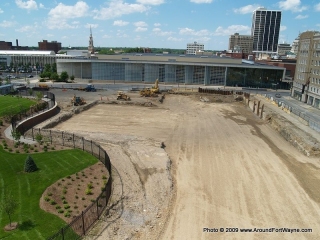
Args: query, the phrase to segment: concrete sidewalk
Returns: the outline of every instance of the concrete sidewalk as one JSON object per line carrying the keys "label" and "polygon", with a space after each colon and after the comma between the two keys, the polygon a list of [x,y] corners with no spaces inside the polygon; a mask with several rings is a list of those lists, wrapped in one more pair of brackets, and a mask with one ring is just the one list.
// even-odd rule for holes
{"label": "concrete sidewalk", "polygon": [[[20,142],[22,143],[31,144],[35,144],[38,143],[30,138],[25,138],[22,136],[20,138]],[[12,125],[11,125],[4,131],[6,138],[7,138],[11,140],[14,140],[11,133],[12,129]]]}

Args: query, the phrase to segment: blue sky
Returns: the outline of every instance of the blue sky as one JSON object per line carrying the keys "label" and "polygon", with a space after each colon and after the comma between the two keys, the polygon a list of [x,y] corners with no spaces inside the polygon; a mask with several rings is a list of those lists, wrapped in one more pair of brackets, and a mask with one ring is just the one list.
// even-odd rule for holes
{"label": "blue sky", "polygon": [[19,46],[37,46],[39,41],[44,40],[61,42],[63,47],[88,46],[89,35],[91,25],[95,47],[140,47],[163,48],[176,48],[185,49],[187,44],[196,41],[205,45],[205,50],[223,50],[228,48],[228,36],[237,32],[241,34],[250,34],[251,29],[252,11],[261,5],[269,10],[282,10],[280,42],[292,43],[299,33],[308,30],[320,30],[320,1],[310,0],[264,0],[258,1],[238,0],[110,0],[106,1],[98,0],[85,0],[81,1],[71,0],[52,1],[36,0],[0,0],[0,40],[12,42],[15,46],[15,40],[19,38]]}

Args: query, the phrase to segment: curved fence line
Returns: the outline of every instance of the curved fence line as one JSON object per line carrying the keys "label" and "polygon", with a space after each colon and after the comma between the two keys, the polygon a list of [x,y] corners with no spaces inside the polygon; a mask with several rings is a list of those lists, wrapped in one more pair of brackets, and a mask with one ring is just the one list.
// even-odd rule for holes
{"label": "curved fence line", "polygon": [[43,129],[35,129],[33,128],[27,131],[26,131],[24,136],[31,138],[34,140],[39,133],[44,140],[44,141],[60,145],[83,150],[94,156],[100,160],[104,165],[108,171],[109,175],[109,178],[102,192],[95,201],[89,206],[78,216],[70,223],[66,226],[62,228],[53,235],[47,239],[49,240],[62,239],[79,239],[87,233],[92,226],[100,217],[103,213],[108,203],[111,196],[112,186],[111,164],[110,159],[106,151],[98,144],[91,140],[88,140],[83,137],[70,133],[62,131],[51,130]]}

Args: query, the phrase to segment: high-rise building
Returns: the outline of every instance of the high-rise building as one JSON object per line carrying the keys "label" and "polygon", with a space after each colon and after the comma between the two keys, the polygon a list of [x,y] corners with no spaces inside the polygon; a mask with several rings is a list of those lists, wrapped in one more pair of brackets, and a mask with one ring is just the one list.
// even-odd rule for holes
{"label": "high-rise building", "polygon": [[253,39],[251,35],[239,35],[239,33],[235,33],[234,35],[230,35],[229,40],[229,50],[232,50],[232,52],[247,53],[252,53],[253,41]]}
{"label": "high-rise building", "polygon": [[280,29],[281,17],[281,11],[272,10],[268,10],[264,8],[259,8],[253,12],[252,25],[251,34],[253,38],[253,52],[260,53],[276,53],[277,51],[278,42]]}
{"label": "high-rise building", "polygon": [[46,51],[55,51],[53,52],[58,53],[61,48],[61,43],[56,41],[47,42],[49,41],[46,40],[41,41],[43,42],[38,42],[38,44],[39,50]]}
{"label": "high-rise building", "polygon": [[91,27],[90,25],[90,34],[89,41],[88,52],[92,54],[94,54],[94,51],[93,40]]}
{"label": "high-rise building", "polygon": [[201,43],[193,42],[195,43],[191,43],[187,44],[187,49],[186,54],[191,54],[195,55],[197,51],[203,51],[204,49],[204,44],[199,44]]}
{"label": "high-rise building", "polygon": [[299,43],[296,70],[293,84],[292,95],[293,97],[299,100],[320,109],[320,32],[316,31],[308,31],[300,34],[300,38]]}

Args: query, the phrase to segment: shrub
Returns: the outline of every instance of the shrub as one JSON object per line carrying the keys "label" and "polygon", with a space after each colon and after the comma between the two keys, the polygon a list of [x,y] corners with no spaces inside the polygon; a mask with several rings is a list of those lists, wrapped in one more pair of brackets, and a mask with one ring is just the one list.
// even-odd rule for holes
{"label": "shrub", "polygon": [[69,209],[71,207],[67,204],[64,204],[64,209]]}
{"label": "shrub", "polygon": [[26,172],[30,172],[28,173],[33,172],[38,170],[38,169],[34,161],[30,155],[29,154],[25,162],[24,171]]}
{"label": "shrub", "polygon": [[44,200],[47,202],[51,201],[50,200],[50,198],[46,196],[45,198],[44,196]]}
{"label": "shrub", "polygon": [[64,200],[65,198],[65,196],[61,196],[61,200]]}
{"label": "shrub", "polygon": [[52,193],[50,192],[46,195],[51,196],[52,196]]}
{"label": "shrub", "polygon": [[8,151],[11,152],[12,152],[12,148],[8,148]]}
{"label": "shrub", "polygon": [[79,198],[76,194],[75,197],[77,200]]}
{"label": "shrub", "polygon": [[64,215],[64,216],[69,218],[71,215],[69,211],[67,211]]}
{"label": "shrub", "polygon": [[88,183],[90,184],[87,184],[87,188],[90,189],[92,189],[93,188],[92,183]]}
{"label": "shrub", "polygon": [[20,151],[18,149],[14,152],[16,153],[20,153]]}
{"label": "shrub", "polygon": [[63,192],[65,195],[67,193],[67,189],[63,189],[62,193]]}
{"label": "shrub", "polygon": [[92,195],[92,190],[89,188],[87,188],[85,192],[86,195]]}
{"label": "shrub", "polygon": [[0,119],[0,126],[3,126],[3,121],[4,120]]}
{"label": "shrub", "polygon": [[65,200],[62,201],[63,204],[67,204],[68,202]]}
{"label": "shrub", "polygon": [[107,179],[106,175],[104,175],[103,174],[102,179]]}
{"label": "shrub", "polygon": [[54,208],[58,209],[61,209],[61,206],[58,205]]}
{"label": "shrub", "polygon": [[50,203],[51,205],[55,205],[57,203],[53,200],[51,200]]}
{"label": "shrub", "polygon": [[82,200],[85,200],[87,198],[83,197],[82,196]]}
{"label": "shrub", "polygon": [[64,210],[63,209],[59,209],[58,212],[59,213],[64,213]]}

